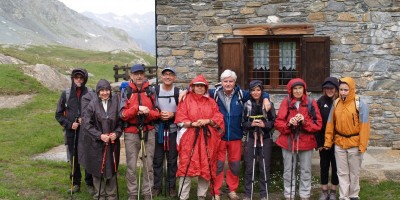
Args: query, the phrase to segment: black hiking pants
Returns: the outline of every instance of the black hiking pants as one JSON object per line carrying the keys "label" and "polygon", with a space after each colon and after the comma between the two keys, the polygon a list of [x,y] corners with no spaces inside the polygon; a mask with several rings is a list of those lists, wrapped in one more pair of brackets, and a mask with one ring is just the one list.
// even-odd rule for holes
{"label": "black hiking pants", "polygon": [[[177,133],[175,132],[169,134],[169,150],[168,157],[167,161],[168,161],[167,165],[168,169],[167,187],[174,189],[176,189],[176,181],[177,163],[178,151],[177,153],[176,141]],[[163,190],[163,175],[164,171],[163,169],[165,157],[164,145],[165,144],[156,142],[155,146],[155,150],[153,163],[154,175],[154,188],[157,189]]]}
{"label": "black hiking pants", "polygon": [[[72,175],[74,177],[73,181],[73,185],[77,185],[80,186],[81,184],[81,180],[82,176],[80,168],[80,164],[78,162],[78,152],[77,145],[75,151],[74,150],[74,137],[67,137],[67,141],[68,149],[70,157],[70,162],[71,168],[72,170],[72,164],[73,154],[75,153],[74,172],[73,174],[70,174],[70,179],[72,179]],[[86,185],[94,186],[93,185],[93,179],[92,175],[85,170],[85,179]],[[79,135],[77,135],[77,138],[79,138]]]}

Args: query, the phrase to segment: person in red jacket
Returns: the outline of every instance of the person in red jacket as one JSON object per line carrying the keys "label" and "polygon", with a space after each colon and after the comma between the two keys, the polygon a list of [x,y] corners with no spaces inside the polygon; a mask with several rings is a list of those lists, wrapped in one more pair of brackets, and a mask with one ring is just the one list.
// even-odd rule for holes
{"label": "person in red jacket", "polygon": [[197,193],[198,199],[205,199],[207,191],[209,185],[209,181],[215,180],[216,174],[216,151],[224,131],[224,121],[223,116],[219,111],[216,101],[207,95],[208,83],[201,74],[191,81],[189,92],[184,100],[179,103],[176,113],[175,122],[182,128],[178,131],[177,140],[177,148],[179,156],[179,161],[177,175],[179,178],[179,198],[185,200],[189,198],[191,178],[198,177],[198,182]]}
{"label": "person in red jacket", "polygon": [[[297,159],[299,159],[300,165],[299,197],[303,200],[307,200],[310,198],[311,184],[311,171],[312,151],[317,145],[315,135],[315,133],[321,129],[322,125],[322,119],[316,101],[307,97],[306,83],[301,78],[296,78],[289,81],[287,85],[288,97],[284,98],[281,103],[275,123],[275,128],[281,133],[275,143],[282,148],[282,152],[284,167],[283,178],[284,176],[284,195],[286,199],[295,199],[296,180],[295,176]],[[308,107],[309,101],[312,101],[311,104],[315,116],[311,116],[311,112]]]}
{"label": "person in red jacket", "polygon": [[130,76],[131,79],[127,88],[121,92],[120,112],[120,116],[123,121],[125,121],[124,138],[126,152],[127,172],[126,170],[127,187],[129,198],[129,200],[137,199],[137,195],[139,194],[136,178],[136,171],[138,155],[141,147],[141,137],[139,133],[139,129],[141,126],[144,133],[143,138],[145,142],[145,153],[148,155],[141,159],[144,164],[142,191],[145,200],[152,199],[151,192],[153,181],[153,162],[155,147],[155,130],[152,122],[160,117],[160,112],[154,107],[154,91],[152,92],[149,87],[149,83],[145,78],[145,73],[144,66],[140,64],[132,65]]}

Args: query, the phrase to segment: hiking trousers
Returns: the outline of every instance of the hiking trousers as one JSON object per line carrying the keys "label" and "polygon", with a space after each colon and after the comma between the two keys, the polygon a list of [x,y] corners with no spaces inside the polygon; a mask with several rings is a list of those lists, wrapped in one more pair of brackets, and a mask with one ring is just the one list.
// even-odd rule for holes
{"label": "hiking trousers", "polygon": [[[111,178],[107,179],[105,178],[101,179],[101,177],[99,177],[93,176],[93,181],[95,189],[95,195],[93,195],[93,199],[110,200],[116,200],[117,198],[117,194],[116,177],[115,173]],[[100,198],[98,198],[99,190],[100,188],[101,190],[100,193]],[[101,188],[100,187],[100,181],[101,183]]]}
{"label": "hiking trousers", "polygon": [[334,185],[338,185],[339,183],[337,173],[337,168],[335,156],[335,149],[333,148],[331,148],[327,150],[325,149],[321,149],[323,150],[319,151],[320,161],[320,168],[321,184],[323,185],[327,185],[329,180],[329,172],[331,167],[331,184]]}
{"label": "hiking trousers", "polygon": [[220,140],[219,147],[217,151],[217,170],[216,174],[217,174],[215,181],[214,192],[217,196],[221,194],[221,188],[223,184],[225,174],[224,172],[224,168],[226,157],[228,160],[228,168],[226,174],[226,184],[230,192],[235,192],[239,185],[240,163],[241,158],[242,140],[226,141]]}
{"label": "hiking trousers", "polygon": [[348,200],[353,197],[358,197],[360,189],[359,180],[360,172],[363,156],[363,154],[358,151],[358,147],[355,147],[347,149],[343,149],[339,146],[335,144],[335,154],[337,166],[337,172],[339,180],[339,200]]}
{"label": "hiking trousers", "polygon": [[[300,196],[300,198],[310,198],[311,194],[311,179],[312,175],[311,173],[312,161],[312,157],[313,149],[309,150],[297,151],[292,152],[282,148],[282,152],[284,167],[283,177],[284,179],[284,194],[285,198],[290,198],[290,197],[294,198],[296,187],[295,189],[296,184],[299,188],[299,192],[297,192]],[[298,160],[299,162],[299,166],[300,176],[299,183],[296,183],[296,169]],[[293,163],[293,171],[291,171],[292,167]],[[294,159],[292,162],[292,155]],[[296,155],[297,155],[298,153],[298,159]],[[292,191],[292,193],[289,192]]]}
{"label": "hiking trousers", "polygon": [[181,187],[183,187],[181,197],[180,195],[180,200],[185,200],[189,199],[192,179],[196,179],[197,177],[197,196],[199,197],[203,197],[205,198],[206,196],[209,184],[209,181],[206,180],[200,176],[190,177],[188,175],[185,179],[184,185],[182,185],[184,177],[179,177],[179,185],[178,196],[181,189]]}
{"label": "hiking trousers", "polygon": [[[178,154],[176,145],[176,141],[177,133],[175,132],[169,134],[169,145],[170,145],[168,154],[167,165],[168,173],[165,175],[168,176],[166,179],[168,183],[165,185],[169,187],[169,188],[176,189],[176,174],[178,166],[177,163]],[[158,189],[163,190],[162,184],[163,186],[163,180],[164,172],[163,174],[164,161],[166,157],[164,149],[164,144],[162,143],[156,143],[155,146],[154,160],[153,164],[154,168],[154,188]]]}
{"label": "hiking trousers", "polygon": [[[262,197],[266,197],[266,185],[264,174],[264,170],[262,154],[263,149],[264,156],[267,181],[268,187],[270,182],[270,169],[271,163],[272,143],[273,145],[272,139],[268,138],[263,139],[263,148],[261,150],[260,141],[257,142],[256,153],[256,163],[254,167],[254,174],[255,172],[254,180],[257,180],[256,175],[258,171],[258,177],[260,200]],[[244,188],[245,186],[245,196],[249,198],[251,197],[251,190],[253,170],[254,138],[249,137],[246,145],[244,153],[245,169],[245,175],[244,179],[245,183]],[[255,193],[256,184],[254,184],[253,191],[253,198]],[[258,164],[258,170],[257,169],[257,162]]]}
{"label": "hiking trousers", "polygon": [[[126,173],[127,189],[129,197],[137,198],[138,192],[138,186],[136,174],[137,170],[140,171],[137,168],[138,163],[137,162],[140,155],[141,158],[140,146],[141,141],[139,137],[139,134],[125,133],[124,136],[126,155],[127,168]],[[142,195],[150,195],[151,188],[153,184],[153,164],[155,145],[155,130],[153,129],[147,132],[149,138],[145,142],[145,146],[147,158],[142,158],[142,173],[140,179],[140,186],[142,190]]]}

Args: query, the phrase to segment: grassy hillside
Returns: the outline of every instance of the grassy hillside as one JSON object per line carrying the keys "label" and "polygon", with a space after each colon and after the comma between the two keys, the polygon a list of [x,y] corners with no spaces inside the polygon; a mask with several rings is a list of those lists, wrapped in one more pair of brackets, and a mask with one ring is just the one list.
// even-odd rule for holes
{"label": "grassy hillside", "polygon": [[102,78],[106,79],[112,82],[114,81],[113,74],[114,76],[113,65],[130,65],[139,63],[143,63],[138,60],[143,60],[150,65],[155,65],[155,60],[154,56],[141,52],[105,52],[76,49],[60,46],[41,46],[19,47],[10,46],[12,47],[0,47],[0,53],[9,56],[19,59],[29,64],[45,64],[58,69],[63,73],[66,71],[78,66],[87,69],[89,73],[93,75],[93,76],[89,78],[89,86],[93,87],[98,80]]}

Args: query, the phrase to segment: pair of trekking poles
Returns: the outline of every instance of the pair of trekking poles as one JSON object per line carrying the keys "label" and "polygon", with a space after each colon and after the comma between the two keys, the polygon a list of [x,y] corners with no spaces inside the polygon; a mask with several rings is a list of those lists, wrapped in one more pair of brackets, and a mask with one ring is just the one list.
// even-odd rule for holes
{"label": "pair of trekking poles", "polygon": [[[105,144],[102,161],[101,172],[101,176],[99,189],[98,194],[98,200],[100,199],[101,192],[101,188],[103,180],[104,170],[106,162],[107,157],[107,153],[109,144],[109,142],[105,142]],[[114,140],[111,141],[112,146],[114,146],[113,151],[113,159],[114,169],[116,185],[117,195],[117,199],[119,199],[118,182],[117,173],[117,166],[115,157],[116,147],[118,145],[116,145]]]}
{"label": "pair of trekking poles", "polygon": [[[298,165],[297,167],[299,155],[299,151],[298,147],[299,143],[299,130],[301,127],[301,121],[300,121],[297,127],[292,125],[290,126],[292,133],[289,137],[291,137],[292,142],[291,151],[291,170],[290,189],[290,198],[288,199],[294,200],[296,196],[296,183],[297,181],[296,172],[298,169]],[[294,194],[292,199],[293,185],[293,177],[294,179]],[[296,145],[296,152],[295,149],[295,140],[297,144]],[[293,170],[295,164],[296,166],[295,171]]]}
{"label": "pair of trekking poles", "polygon": [[143,167],[141,166],[145,166],[148,182],[150,190],[150,196],[151,200],[153,199],[152,192],[152,188],[151,186],[149,173],[147,159],[147,154],[145,144],[145,140],[147,141],[145,133],[143,129],[144,129],[144,125],[145,117],[147,117],[143,114],[139,114],[138,117],[139,126],[138,126],[140,141],[140,147],[141,155],[142,165],[141,165],[139,167],[138,187],[138,200],[140,200],[141,181],[142,169]]}
{"label": "pair of trekking poles", "polygon": [[170,175],[168,170],[169,158],[170,143],[169,142],[169,123],[165,123],[164,125],[163,138],[163,147],[166,160],[166,166],[165,168],[166,172],[166,176],[164,180],[165,182],[165,197],[169,196],[170,194],[170,179],[169,175]]}
{"label": "pair of trekking poles", "polygon": [[211,137],[211,134],[207,126],[202,126],[204,127],[196,127],[195,132],[195,137],[190,154],[188,164],[185,173],[184,178],[180,187],[180,191],[178,197],[179,200],[181,196],[183,188],[188,172],[191,162],[191,161],[198,138],[200,134],[200,129],[204,130],[203,131],[205,143],[205,147],[208,160],[209,169],[210,173],[210,178],[212,193],[215,200],[214,183],[213,177],[212,173],[211,162],[208,145],[208,137]]}
{"label": "pair of trekking poles", "polygon": [[[255,179],[254,181],[255,175],[255,166],[256,160],[257,154],[256,156],[257,143],[257,139],[261,140],[260,141],[261,152],[262,156],[263,166],[264,177],[265,185],[266,196],[267,200],[269,199],[268,185],[266,172],[265,157],[264,152],[263,135],[261,132],[260,127],[256,126],[258,127],[255,127],[255,131],[253,133],[254,138],[253,151],[253,156],[252,171],[251,190],[251,195],[250,199],[253,200],[254,188]],[[250,118],[256,119],[264,116],[260,115],[262,116],[250,116]],[[249,137],[247,134],[247,142]]]}

